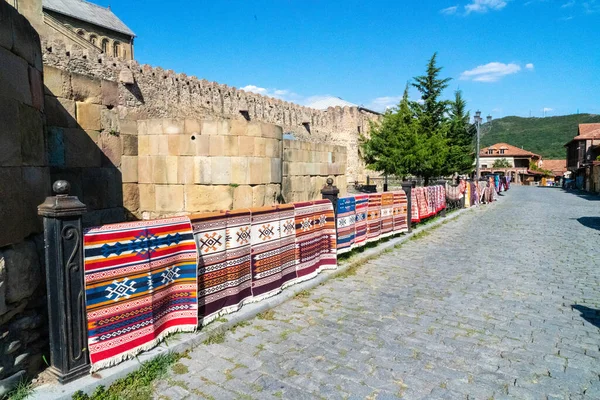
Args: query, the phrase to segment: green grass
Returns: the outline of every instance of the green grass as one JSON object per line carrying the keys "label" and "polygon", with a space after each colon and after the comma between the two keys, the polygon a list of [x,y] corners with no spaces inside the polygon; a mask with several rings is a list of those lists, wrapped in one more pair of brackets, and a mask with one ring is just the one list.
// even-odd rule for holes
{"label": "green grass", "polygon": [[21,380],[17,386],[7,394],[7,399],[12,400],[21,400],[25,399],[31,395],[33,390],[32,386],[30,381],[25,380]]}
{"label": "green grass", "polygon": [[501,118],[494,120],[488,132],[484,127],[481,139],[482,148],[501,142],[507,143],[541,155],[547,159],[566,159],[565,144],[578,134],[578,123],[600,123],[600,115],[582,114],[574,114],[562,116],[541,118],[524,118],[512,116]]}
{"label": "green grass", "polygon": [[257,318],[263,320],[275,320],[274,314],[275,316],[275,314],[273,310],[268,310],[264,312],[257,315]]}
{"label": "green grass", "polygon": [[216,344],[220,344],[224,342],[225,340],[225,331],[219,331],[217,332],[212,332],[207,339],[204,340],[203,344],[207,345]]}
{"label": "green grass", "polygon": [[98,386],[90,396],[80,391],[73,395],[73,400],[144,400],[152,397],[153,389],[152,385],[155,380],[165,377],[170,366],[176,365],[177,361],[187,354],[181,354],[170,353],[165,355],[161,355],[150,361],[143,363],[139,369],[124,378],[118,380],[112,385],[108,389],[103,386]]}

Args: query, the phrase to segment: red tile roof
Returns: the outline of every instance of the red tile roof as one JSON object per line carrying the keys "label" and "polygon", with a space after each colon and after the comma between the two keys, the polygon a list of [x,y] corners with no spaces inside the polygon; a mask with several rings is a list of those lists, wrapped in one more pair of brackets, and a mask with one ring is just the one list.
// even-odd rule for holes
{"label": "red tile roof", "polygon": [[[484,148],[480,151],[480,157],[491,157],[504,156],[508,157],[513,156],[527,157],[531,157],[542,158],[539,155],[506,143],[498,143],[491,146]],[[488,154],[489,148],[494,150],[493,154]],[[504,154],[500,154],[500,149],[504,149]]]}
{"label": "red tile roof", "polygon": [[544,170],[548,170],[552,171],[555,176],[563,176],[564,174],[567,170],[567,165],[566,160],[544,160],[543,163],[542,167]]}
{"label": "red tile roof", "polygon": [[579,129],[578,136],[574,137],[573,141],[574,140],[598,139],[600,139],[600,123],[589,123],[585,124],[579,124]]}

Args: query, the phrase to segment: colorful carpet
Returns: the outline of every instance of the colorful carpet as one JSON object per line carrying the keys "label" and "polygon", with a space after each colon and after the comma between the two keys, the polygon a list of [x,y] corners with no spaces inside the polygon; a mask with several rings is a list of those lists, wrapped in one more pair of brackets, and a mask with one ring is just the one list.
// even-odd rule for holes
{"label": "colorful carpet", "polygon": [[416,223],[420,222],[419,208],[417,198],[417,188],[412,188],[411,191],[411,221],[412,223]]}
{"label": "colorful carpet", "polygon": [[281,291],[282,281],[282,254],[280,230],[280,221],[279,214],[276,207],[272,206],[266,207],[259,207],[250,209],[252,215],[251,238],[252,294],[253,298],[252,301],[257,301],[275,295]]}
{"label": "colorful carpet", "polygon": [[380,239],[381,231],[381,201],[382,197],[381,193],[376,193],[372,194],[369,194],[367,223],[368,227],[367,238],[367,242],[374,242]]}
{"label": "colorful carpet", "polygon": [[238,211],[210,213],[191,216],[194,235],[199,252],[198,267],[198,298],[200,325],[205,325],[222,315],[237,311],[251,295],[250,256],[250,212],[242,210]]}
{"label": "colorful carpet", "polygon": [[394,234],[393,223],[394,196],[393,192],[386,192],[381,194],[381,233],[380,237],[383,238],[391,236]]}
{"label": "colorful carpet", "polygon": [[281,285],[282,289],[295,283],[297,279],[295,246],[296,242],[295,219],[295,212],[293,204],[287,204],[285,205],[278,205],[277,209],[279,216],[280,226],[281,268],[282,272]]}
{"label": "colorful carpet", "polygon": [[316,214],[313,202],[301,202],[299,203],[294,203],[295,213],[296,247],[296,269],[298,281],[302,281],[310,279],[317,275],[320,262],[321,242],[321,232],[315,224]]}
{"label": "colorful carpet", "polygon": [[394,201],[393,208],[393,229],[394,233],[404,232],[408,231],[407,216],[407,197],[404,191],[400,189],[400,191],[393,192],[393,197]]}
{"label": "colorful carpet", "polygon": [[319,247],[319,264],[318,271],[337,268],[337,244],[336,237],[335,216],[332,203],[328,200],[323,199],[314,201],[313,204],[315,219],[314,225],[318,227],[318,235],[320,236]]}
{"label": "colorful carpet", "polygon": [[354,197],[347,197],[345,198],[339,198],[337,204],[337,253],[342,254],[351,251],[355,241],[355,230],[356,208],[356,201]]}
{"label": "colorful carpet", "polygon": [[174,332],[193,331],[197,328],[198,320],[197,278],[196,269],[197,253],[189,218],[184,217],[106,225],[84,231],[84,246],[86,305],[88,325],[88,349],[93,371],[114,365],[156,345],[167,335]]}
{"label": "colorful carpet", "polygon": [[368,231],[367,220],[368,208],[369,196],[365,194],[366,195],[359,195],[355,196],[355,208],[356,212],[355,221],[355,237],[354,241],[353,248],[357,248],[362,246],[366,244],[367,240],[367,235]]}

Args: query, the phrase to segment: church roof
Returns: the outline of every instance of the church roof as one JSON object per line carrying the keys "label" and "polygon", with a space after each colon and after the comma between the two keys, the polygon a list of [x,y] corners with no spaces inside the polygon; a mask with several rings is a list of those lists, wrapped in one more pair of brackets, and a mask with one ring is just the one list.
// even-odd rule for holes
{"label": "church roof", "polygon": [[[480,157],[496,157],[500,156],[509,157],[513,156],[522,157],[529,157],[542,158],[539,155],[506,143],[498,143],[491,146],[481,149],[480,153]],[[504,154],[500,154],[499,149],[505,150]],[[493,150],[493,154],[488,154],[488,150]]]}
{"label": "church roof", "polygon": [[327,96],[318,99],[306,105],[307,107],[320,110],[325,110],[330,107],[334,107],[338,106],[343,107],[347,106],[350,107],[358,107],[358,105],[344,100],[338,97],[331,96]]}
{"label": "church roof", "polygon": [[134,37],[135,33],[124,24],[109,8],[105,8],[95,4],[82,0],[43,0],[42,3],[44,9],[65,15],[77,19],[102,27]]}

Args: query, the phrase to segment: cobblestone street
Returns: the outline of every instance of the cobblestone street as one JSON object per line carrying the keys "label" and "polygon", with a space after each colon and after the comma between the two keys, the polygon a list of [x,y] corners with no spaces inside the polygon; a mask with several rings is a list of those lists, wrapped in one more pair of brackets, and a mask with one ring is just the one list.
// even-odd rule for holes
{"label": "cobblestone street", "polygon": [[493,205],[473,210],[360,267],[355,274],[335,278],[232,330],[209,345],[200,345],[174,366],[168,376],[155,385],[156,399],[264,399],[279,398],[302,399],[426,398],[433,399],[566,399],[600,399],[600,259],[597,253],[600,241],[600,202],[555,189],[515,186]]}

